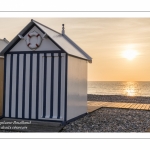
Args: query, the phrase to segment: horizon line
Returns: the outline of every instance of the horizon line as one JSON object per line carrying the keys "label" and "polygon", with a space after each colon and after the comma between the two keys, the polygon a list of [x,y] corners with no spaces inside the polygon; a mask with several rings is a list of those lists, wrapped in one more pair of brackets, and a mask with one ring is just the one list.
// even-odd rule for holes
{"label": "horizon line", "polygon": [[92,82],[90,81],[95,82],[93,81],[98,82],[98,81],[101,82],[150,82],[150,80],[146,80],[136,81],[132,81],[122,80],[124,81],[117,80],[119,81],[115,80],[106,81],[102,80],[104,81],[100,80],[88,80],[88,82]]}

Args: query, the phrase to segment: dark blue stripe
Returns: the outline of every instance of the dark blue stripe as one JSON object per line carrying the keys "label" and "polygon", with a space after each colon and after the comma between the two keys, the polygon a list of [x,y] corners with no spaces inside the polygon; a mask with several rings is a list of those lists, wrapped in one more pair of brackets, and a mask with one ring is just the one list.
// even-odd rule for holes
{"label": "dark blue stripe", "polygon": [[44,55],[44,73],[43,86],[43,118],[45,118],[46,112],[46,84],[47,70],[46,72],[47,68],[46,70],[47,66],[47,57],[45,53]]}
{"label": "dark blue stripe", "polygon": [[[52,51],[48,50],[48,51],[22,51],[22,52],[18,52],[16,51],[16,52],[9,52],[7,54],[18,54],[19,53],[19,54],[37,54],[37,53],[62,53],[63,51],[60,50],[52,50]],[[86,58],[82,58],[74,55],[68,54],[68,56],[70,56],[75,58],[78,58],[78,59],[85,60],[87,61],[87,59]],[[65,53],[65,52],[64,53]]]}
{"label": "dark blue stripe", "polygon": [[60,108],[61,104],[61,54],[60,53],[58,59],[59,57],[58,69],[58,112],[57,119],[60,119],[60,113],[61,109],[60,111],[61,107]]}
{"label": "dark blue stripe", "polygon": [[29,85],[30,83],[29,88],[29,119],[31,119],[31,113],[32,105],[31,107],[32,103],[32,72],[33,60],[32,62],[33,58],[33,54],[30,54],[30,80]]}
{"label": "dark blue stripe", "polygon": [[50,118],[54,117],[53,116],[53,91],[54,77],[54,56],[55,55],[51,54],[52,58],[51,56],[51,95],[50,108]]}
{"label": "dark blue stripe", "polygon": [[17,52],[19,51],[14,52],[16,51],[6,53],[9,54],[19,54],[17,53],[22,54],[32,54],[43,53],[41,54],[46,53],[62,53],[62,51],[60,50],[46,50],[48,51],[44,50],[46,51],[23,51],[19,52],[21,51]]}
{"label": "dark blue stripe", "polygon": [[[7,54],[5,54],[4,57],[4,75],[3,73],[4,77],[3,88],[3,115],[1,116],[5,117],[5,100],[6,94],[5,96],[6,88],[6,72],[7,60],[6,62],[7,58]],[[7,90],[8,90],[8,89],[7,88]]]}
{"label": "dark blue stripe", "polygon": [[[9,52],[7,54],[18,54],[19,53],[19,54],[31,54],[31,53],[34,54],[34,53],[37,54],[37,53],[62,53],[63,51],[62,50],[52,50],[51,52],[49,49],[48,51],[23,51],[23,52],[17,52],[17,51],[16,52]],[[68,54],[68,56],[71,56],[71,57],[78,58],[78,59],[85,60],[87,61],[87,59],[86,58],[82,58],[77,56],[79,56],[71,55],[71,54]],[[65,52],[64,52],[65,53]]]}
{"label": "dark blue stripe", "polygon": [[26,27],[27,29],[23,32],[21,31],[20,35],[24,36],[23,37],[36,25],[33,24],[29,25],[29,23]]}
{"label": "dark blue stripe", "polygon": [[19,77],[19,54],[17,54],[17,62],[16,75],[16,114],[15,115],[17,119],[18,117],[18,91],[19,81],[18,83]]}
{"label": "dark blue stripe", "polygon": [[12,99],[12,77],[13,63],[13,55],[14,54],[10,55],[10,87],[9,91],[10,89],[9,94],[9,117],[11,117],[11,113]]}
{"label": "dark blue stripe", "polygon": [[39,99],[39,95],[38,97],[39,91],[39,72],[40,74],[39,69],[39,60],[40,62],[39,54],[37,54],[37,76],[36,80],[37,78],[36,83],[36,119],[38,119],[38,111]]}
{"label": "dark blue stripe", "polygon": [[24,54],[23,63],[23,86],[22,90],[23,88],[22,95],[22,117],[24,120],[25,112],[25,81],[26,67],[26,54]]}
{"label": "dark blue stripe", "polygon": [[66,53],[66,57],[65,70],[65,107],[64,118],[65,123],[67,119],[67,83],[68,69],[68,56]]}

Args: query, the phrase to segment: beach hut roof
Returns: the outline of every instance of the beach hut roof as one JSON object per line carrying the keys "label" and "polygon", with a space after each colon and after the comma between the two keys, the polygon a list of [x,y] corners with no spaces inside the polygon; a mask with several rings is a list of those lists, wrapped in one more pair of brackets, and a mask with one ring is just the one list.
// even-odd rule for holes
{"label": "beach hut roof", "polygon": [[5,38],[4,39],[0,39],[0,52],[8,45],[9,41]]}
{"label": "beach hut roof", "polygon": [[90,63],[92,62],[92,58],[85,52],[74,42],[65,34],[64,33],[60,33],[40,23],[32,19],[31,18],[31,22],[19,33],[18,34],[5,48],[1,51],[0,55],[3,56],[5,52],[7,52],[9,50],[20,41],[20,39],[18,35],[24,36],[33,26],[35,26],[41,30],[43,32],[57,45],[62,49],[68,54],[72,56],[73,56],[84,59],[90,62]]}

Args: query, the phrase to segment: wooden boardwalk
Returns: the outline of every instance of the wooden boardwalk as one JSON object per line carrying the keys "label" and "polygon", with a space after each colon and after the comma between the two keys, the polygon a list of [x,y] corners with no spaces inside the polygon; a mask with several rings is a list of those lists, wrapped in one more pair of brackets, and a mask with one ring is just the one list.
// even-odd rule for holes
{"label": "wooden boardwalk", "polygon": [[110,102],[94,101],[89,101],[87,102],[88,112],[91,112],[103,107],[114,108],[120,108],[131,109],[146,110],[150,110],[150,104],[135,103],[131,103],[117,102]]}

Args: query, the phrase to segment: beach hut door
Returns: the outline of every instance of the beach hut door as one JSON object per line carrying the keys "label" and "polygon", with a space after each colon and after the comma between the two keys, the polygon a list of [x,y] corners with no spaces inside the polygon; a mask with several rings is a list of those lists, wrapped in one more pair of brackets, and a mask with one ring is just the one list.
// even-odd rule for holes
{"label": "beach hut door", "polygon": [[40,61],[40,82],[39,80],[40,87],[40,91],[39,95],[40,99],[39,104],[39,119],[53,119],[62,120],[63,118],[64,110],[64,106],[65,88],[65,56],[62,54],[55,53],[53,54],[44,54],[39,58],[43,61]]}

